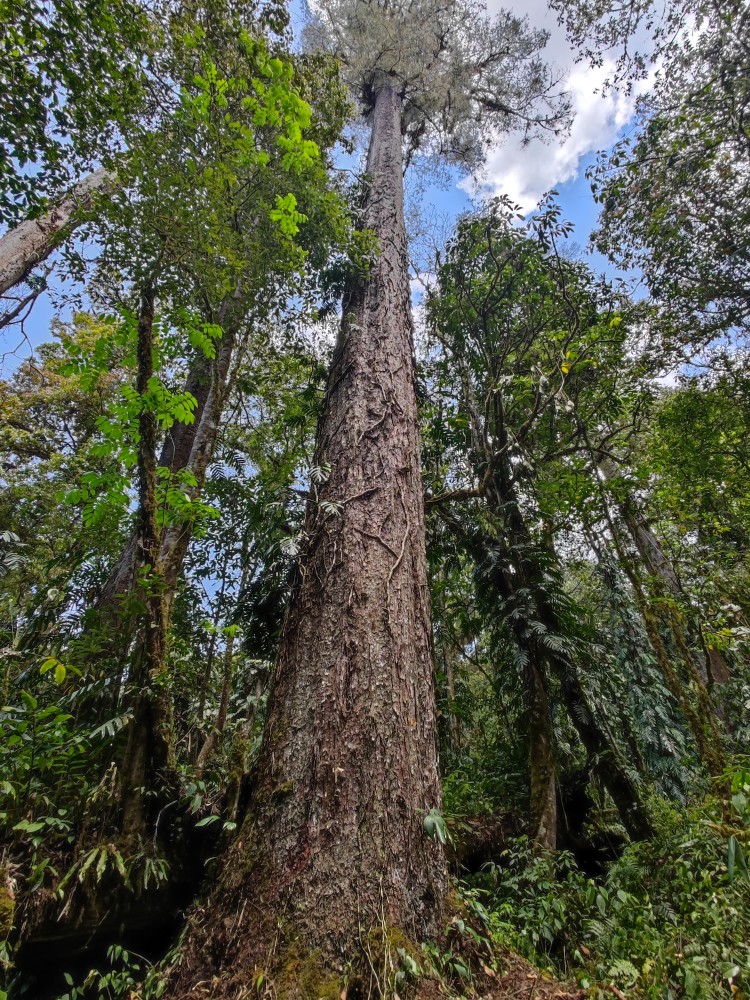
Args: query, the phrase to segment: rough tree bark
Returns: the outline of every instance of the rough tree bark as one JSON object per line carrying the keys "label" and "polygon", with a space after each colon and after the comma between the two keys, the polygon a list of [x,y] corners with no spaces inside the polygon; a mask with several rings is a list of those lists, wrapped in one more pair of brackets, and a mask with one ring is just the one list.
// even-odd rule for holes
{"label": "rough tree bark", "polygon": [[56,205],[38,219],[27,219],[0,237],[0,296],[28,277],[34,268],[45,261],[81,218],[80,214],[90,208],[94,194],[104,189],[112,182],[112,174],[102,168],[82,180]]}
{"label": "rough tree bark", "polygon": [[[419,939],[436,933],[448,882],[442,849],[425,833],[425,815],[440,805],[422,490],[403,203],[400,95],[385,82],[377,90],[367,168],[368,182],[364,222],[378,236],[380,252],[367,278],[359,280],[345,302],[341,338],[334,357],[318,431],[315,463],[331,473],[308,507],[298,575],[282,635],[255,787],[235,852],[227,859],[220,885],[203,915],[197,915],[168,995],[176,998],[201,994],[200,982],[222,973],[206,990],[212,996],[239,996],[254,979],[256,968],[276,968],[277,995],[304,996],[311,961],[327,980],[328,992],[341,980],[347,960],[371,970],[373,987],[389,972],[384,954],[397,966],[393,936]],[[300,970],[300,954],[307,956],[307,973]],[[309,995],[323,996],[320,982]]]}

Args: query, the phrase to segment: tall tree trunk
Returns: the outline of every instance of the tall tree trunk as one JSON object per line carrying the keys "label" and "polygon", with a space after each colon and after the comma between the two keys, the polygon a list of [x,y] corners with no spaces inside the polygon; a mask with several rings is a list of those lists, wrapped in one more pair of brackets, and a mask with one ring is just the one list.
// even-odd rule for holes
{"label": "tall tree trunk", "polygon": [[[690,611],[690,603],[676,569],[640,508],[634,496],[628,495],[618,503],[619,514],[646,569],[666,597],[675,599],[686,612],[689,637],[699,644],[703,653],[703,663],[697,653],[690,650],[689,654],[708,683],[726,684],[732,678],[724,658],[719,650],[707,650],[700,623],[694,621]],[[682,625],[676,608],[670,603],[668,610],[669,618],[679,646],[682,635]],[[617,470],[611,461],[598,463],[606,481],[616,477]]]}
{"label": "tall tree trunk", "polygon": [[[636,777],[626,766],[608,729],[592,710],[580,679],[577,667],[567,654],[544,647],[535,634],[527,629],[524,622],[517,618],[512,625],[517,644],[527,653],[530,663],[547,663],[560,683],[563,700],[572,723],[618,811],[622,822],[630,837],[635,840],[647,839],[654,835],[654,828]],[[512,490],[506,484],[511,481],[510,470],[506,470],[504,476],[501,469],[488,482],[486,496],[488,504],[502,516],[509,543],[519,554],[514,560],[515,574],[503,572],[502,564],[492,567],[488,577],[498,589],[505,601],[519,588],[527,587],[534,596],[538,620],[550,635],[563,635],[566,629],[559,619],[555,606],[548,598],[548,582],[531,553],[533,548],[532,537]],[[486,539],[479,538],[475,544],[476,558],[481,562],[487,554]],[[532,740],[543,739],[539,734],[532,734]]]}
{"label": "tall tree trunk", "polygon": [[[166,624],[157,515],[157,419],[152,409],[143,401],[139,418],[138,479],[139,504],[138,521],[139,562],[149,570],[144,597],[143,633],[144,638],[135,678],[138,690],[126,750],[120,772],[122,792],[122,833],[126,840],[136,840],[146,829],[145,798],[153,772],[168,763],[171,745],[162,695],[151,689],[163,673],[165,662]],[[150,283],[142,292],[138,328],[137,358],[138,364],[136,387],[142,401],[147,397],[149,381],[153,376],[154,333],[154,290]]]}
{"label": "tall tree trunk", "polygon": [[[560,651],[539,648],[536,638],[530,637],[532,652],[536,646],[536,659],[546,661],[560,683],[563,703],[587,753],[616,807],[622,823],[632,840],[651,839],[655,831],[635,769],[627,766],[606,723],[592,708],[581,681],[578,667],[571,657]],[[537,606],[540,620],[550,634],[562,635],[565,631],[554,604],[549,600],[547,584],[538,566],[528,558],[520,567],[521,576],[537,595]],[[517,503],[505,504],[510,528],[521,543],[521,551],[529,551],[533,538]]]}
{"label": "tall tree trunk", "polygon": [[557,791],[551,709],[544,672],[537,663],[530,662],[527,668],[527,689],[529,717],[530,806],[529,836],[540,850],[554,850],[556,846],[557,822]]}
{"label": "tall tree trunk", "polygon": [[62,241],[82,219],[81,214],[91,207],[93,196],[112,182],[112,174],[103,168],[94,172],[77,184],[63,199],[40,218],[26,220],[0,237],[0,296],[29,277],[35,267],[44,262]]}
{"label": "tall tree trunk", "polygon": [[400,95],[386,83],[377,92],[367,168],[369,186],[363,223],[377,234],[380,251],[370,273],[352,291],[344,306],[342,337],[334,357],[318,433],[315,463],[332,471],[308,506],[298,577],[282,634],[255,788],[238,844],[200,927],[195,927],[168,996],[184,996],[189,986],[222,968],[221,995],[235,997],[253,980],[255,966],[282,965],[276,984],[279,994],[301,996],[299,968],[292,983],[284,980],[284,955],[303,953],[336,982],[348,958],[371,969],[373,990],[398,966],[392,935],[428,936],[436,932],[448,881],[443,851],[426,833],[424,817],[440,805],[420,454],[403,207]]}
{"label": "tall tree trunk", "polygon": [[[156,525],[156,420],[144,411],[141,415],[141,443],[139,453],[139,476],[141,500],[135,565],[150,565],[152,569],[145,597],[147,613],[143,622],[136,664],[136,698],[122,770],[123,802],[123,835],[131,839],[147,831],[144,801],[157,785],[167,786],[164,776],[172,770],[171,703],[159,683],[165,667],[165,646],[177,580],[191,537],[191,523],[172,526],[162,534]],[[200,492],[217,441],[220,419],[225,399],[227,378],[234,342],[233,336],[225,334],[214,362],[211,383],[187,464],[196,479],[193,496]],[[139,352],[139,392],[143,392],[142,370],[146,363]],[[152,796],[155,806],[161,800]],[[139,348],[142,329],[139,324]]]}

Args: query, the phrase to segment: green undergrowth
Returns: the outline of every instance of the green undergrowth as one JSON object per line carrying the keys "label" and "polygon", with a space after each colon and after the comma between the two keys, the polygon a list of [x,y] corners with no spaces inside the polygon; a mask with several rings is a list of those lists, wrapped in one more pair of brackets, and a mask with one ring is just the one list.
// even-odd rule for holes
{"label": "green undergrowth", "polygon": [[602,879],[595,880],[581,872],[568,852],[539,857],[525,838],[514,842],[496,864],[488,865],[470,883],[490,914],[492,935],[497,943],[517,950],[535,964],[590,989],[593,998],[623,994],[641,1000],[709,1000],[734,996],[736,1000],[750,996],[750,880],[746,862],[750,791],[750,771],[735,772],[731,812],[714,799],[682,811],[661,803],[657,810],[658,834],[652,841],[630,845]]}
{"label": "green undergrowth", "polygon": [[[726,799],[711,798],[681,809],[655,799],[652,806],[658,832],[654,840],[629,845],[603,877],[595,879],[582,872],[568,852],[539,855],[525,837],[514,841],[501,856],[459,887],[446,913],[446,929],[439,942],[415,944],[393,932],[374,931],[362,941],[371,977],[366,993],[380,996],[383,984],[407,998],[428,981],[438,985],[443,996],[474,996],[476,975],[493,975],[502,967],[502,956],[513,950],[556,979],[577,982],[592,1000],[614,997],[630,1000],[722,1000],[746,1000],[750,995],[750,875],[746,861],[750,844],[750,768],[742,765],[729,775],[730,795]],[[158,998],[164,986],[160,969],[116,946],[110,950],[108,970],[89,973],[82,984],[66,976],[69,987],[62,1000],[96,996],[114,998],[132,996],[136,982],[139,998]],[[266,984],[264,976],[253,984],[257,995],[341,996],[341,977],[331,978],[316,953],[309,955],[291,949]]]}

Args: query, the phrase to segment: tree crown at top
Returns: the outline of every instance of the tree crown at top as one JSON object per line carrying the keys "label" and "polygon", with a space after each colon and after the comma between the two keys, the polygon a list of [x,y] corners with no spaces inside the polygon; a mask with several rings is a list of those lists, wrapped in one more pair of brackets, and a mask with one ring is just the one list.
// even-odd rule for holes
{"label": "tree crown at top", "polygon": [[315,21],[308,29],[308,42],[339,55],[344,75],[365,116],[372,110],[376,93],[386,82],[398,89],[404,98],[403,120],[408,159],[420,148],[471,168],[479,164],[490,142],[489,126],[504,132],[522,126],[526,138],[545,132],[559,134],[568,124],[571,109],[552,68],[539,55],[547,40],[547,32],[530,29],[527,20],[502,10],[491,18],[479,0],[320,0]]}

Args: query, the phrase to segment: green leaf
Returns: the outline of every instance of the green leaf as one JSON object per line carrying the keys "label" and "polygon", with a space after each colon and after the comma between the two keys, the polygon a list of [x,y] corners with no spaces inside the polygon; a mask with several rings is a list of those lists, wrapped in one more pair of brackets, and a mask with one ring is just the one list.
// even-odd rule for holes
{"label": "green leaf", "polygon": [[750,883],[750,874],[741,844],[737,840],[733,834],[729,839],[727,853],[727,870],[730,883],[734,881],[737,871],[746,882]]}
{"label": "green leaf", "polygon": [[203,827],[216,822],[221,818],[217,815],[210,815],[205,817],[196,823],[196,827]]}
{"label": "green leaf", "polygon": [[451,839],[447,826],[443,817],[437,809],[433,808],[425,817],[423,823],[425,831],[430,838],[444,845]]}

